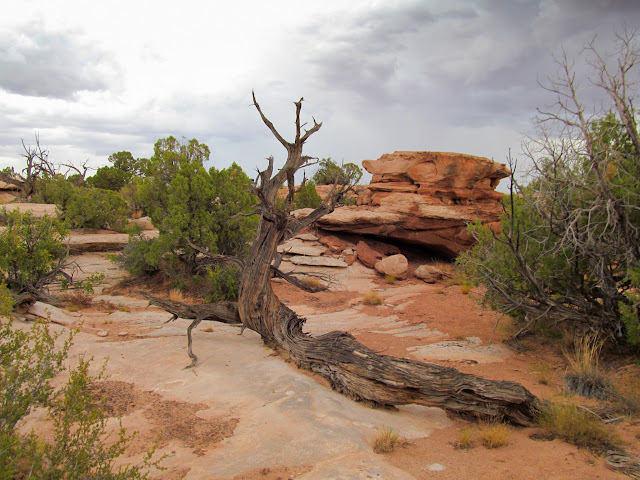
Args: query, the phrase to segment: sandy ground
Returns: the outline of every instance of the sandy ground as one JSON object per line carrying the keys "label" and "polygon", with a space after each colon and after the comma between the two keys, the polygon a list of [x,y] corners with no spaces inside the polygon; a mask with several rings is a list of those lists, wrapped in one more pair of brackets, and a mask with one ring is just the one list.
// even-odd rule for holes
{"label": "sandy ground", "polygon": [[[159,442],[159,453],[170,454],[163,464],[168,470],[154,474],[158,479],[401,479],[617,479],[628,478],[606,469],[602,458],[557,440],[541,441],[530,438],[535,429],[511,429],[507,446],[495,450],[477,446],[462,451],[454,447],[461,431],[472,425],[432,407],[403,406],[397,412],[367,408],[331,391],[323,380],[295,368],[262,344],[259,336],[248,330],[240,337],[237,328],[204,322],[194,333],[194,350],[201,360],[194,369],[183,369],[189,362],[186,352],[186,319],[164,324],[171,315],[152,307],[130,292],[112,286],[125,275],[98,253],[91,253],[76,258],[85,275],[99,270],[108,276],[92,306],[69,314],[74,325],[82,325],[70,357],[71,364],[81,356],[93,356],[96,370],[106,358],[108,379],[96,385],[96,392],[105,398],[110,416],[121,416],[124,427],[139,432],[125,461],[138,461],[154,441]],[[457,285],[429,284],[416,280],[405,280],[389,286],[372,271],[357,263],[351,267],[332,272],[337,280],[330,291],[310,295],[277,280],[274,284],[278,295],[307,320],[306,329],[313,335],[336,329],[349,331],[362,343],[385,354],[439,363],[488,378],[518,381],[539,396],[546,397],[560,392],[565,362],[543,343],[517,354],[502,343],[504,335],[496,314],[480,308],[472,293],[465,296]],[[384,427],[391,427],[403,439],[392,455],[373,454],[372,442]],[[640,424],[625,420],[617,427],[633,451],[637,449]],[[552,379],[549,385],[539,384],[536,366],[542,360],[552,368]],[[384,299],[383,306],[363,306],[363,294],[376,290]],[[35,414],[28,425],[46,433],[46,420]],[[19,328],[28,328],[28,323],[17,321]]]}

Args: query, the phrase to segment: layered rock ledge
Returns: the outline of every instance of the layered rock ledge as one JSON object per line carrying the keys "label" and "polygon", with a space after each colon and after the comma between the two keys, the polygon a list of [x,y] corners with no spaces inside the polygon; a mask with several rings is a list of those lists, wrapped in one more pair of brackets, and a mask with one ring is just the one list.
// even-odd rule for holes
{"label": "layered rock ledge", "polygon": [[428,247],[441,255],[454,257],[472,245],[474,239],[465,232],[467,224],[477,219],[493,228],[497,227],[502,209],[500,203],[503,194],[495,191],[500,179],[508,177],[510,173],[506,166],[483,157],[447,152],[417,152],[399,151],[392,154],[385,154],[379,160],[363,160],[363,167],[373,175],[370,185],[358,193],[357,206],[340,208],[318,220],[317,225],[326,230],[343,231],[399,240]]}

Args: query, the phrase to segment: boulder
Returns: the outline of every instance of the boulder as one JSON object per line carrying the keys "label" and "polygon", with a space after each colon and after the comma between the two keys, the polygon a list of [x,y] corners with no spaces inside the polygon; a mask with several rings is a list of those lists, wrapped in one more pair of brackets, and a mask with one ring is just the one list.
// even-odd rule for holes
{"label": "boulder", "polygon": [[350,266],[354,263],[356,262],[357,256],[355,252],[351,252],[353,253],[347,253],[343,254],[343,258],[345,262],[348,266]]}
{"label": "boulder", "polygon": [[500,200],[504,194],[494,191],[501,178],[507,177],[510,173],[506,166],[486,158],[463,154],[446,152],[397,152],[384,155],[378,160],[364,160],[363,165],[372,175],[372,183],[360,191],[357,200],[357,206],[339,208],[318,220],[317,225],[324,230],[348,232],[395,239],[428,247],[442,255],[453,257],[473,245],[474,240],[466,231],[467,224],[477,219],[493,228],[498,228],[501,211]]}
{"label": "boulder", "polygon": [[397,254],[385,258],[379,261],[375,265],[375,269],[383,275],[392,275],[398,278],[403,278],[406,276],[408,269],[408,260],[403,254]]}
{"label": "boulder", "polygon": [[386,256],[384,254],[372,248],[364,241],[360,241],[357,245],[356,250],[356,254],[358,259],[366,266],[370,268],[374,268],[375,264]]}
{"label": "boulder", "polygon": [[421,279],[427,283],[435,283],[440,280],[451,275],[434,266],[424,264],[415,269],[414,276]]}
{"label": "boulder", "polygon": [[328,235],[320,237],[319,241],[324,245],[329,248],[329,250],[335,253],[339,253],[343,251],[347,247],[347,243],[343,240],[334,235]]}

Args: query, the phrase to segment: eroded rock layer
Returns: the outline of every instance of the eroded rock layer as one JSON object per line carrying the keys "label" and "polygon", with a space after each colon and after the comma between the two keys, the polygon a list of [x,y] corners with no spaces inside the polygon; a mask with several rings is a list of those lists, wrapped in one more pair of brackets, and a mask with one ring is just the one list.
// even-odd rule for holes
{"label": "eroded rock layer", "polygon": [[414,152],[400,151],[392,154],[385,154],[379,160],[363,160],[363,166],[373,177],[370,185],[359,193],[358,206],[340,208],[320,219],[317,224],[323,229],[373,235],[395,239],[426,246],[444,255],[453,257],[473,244],[473,239],[466,233],[466,225],[478,218],[484,223],[496,228],[502,210],[500,204],[503,194],[495,191],[500,179],[507,177],[510,171],[504,165],[486,158],[463,154],[444,152]]}

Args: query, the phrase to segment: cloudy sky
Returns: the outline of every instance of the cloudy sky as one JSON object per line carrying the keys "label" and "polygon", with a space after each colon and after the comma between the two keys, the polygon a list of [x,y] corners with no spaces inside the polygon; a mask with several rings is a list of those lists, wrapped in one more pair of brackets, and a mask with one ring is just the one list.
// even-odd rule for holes
{"label": "cloudy sky", "polygon": [[640,26],[640,0],[358,0],[182,1],[172,2],[135,0],[100,2],[61,0],[21,0],[5,4],[0,22],[0,165],[21,168],[21,138],[30,143],[36,131],[54,161],[103,165],[111,153],[127,149],[137,157],[150,157],[155,140],[171,135],[196,139],[210,146],[212,164],[221,169],[235,161],[251,174],[270,154],[282,160],[284,151],[262,124],[250,101],[253,88],[263,109],[286,138],[293,136],[293,101],[304,96],[303,117],[323,121],[323,128],[308,141],[307,154],[355,163],[397,150],[455,151],[489,157],[504,162],[510,147],[517,155],[523,134],[529,133],[536,108],[554,100],[537,84],[555,73],[553,55],[564,49],[573,57],[595,35],[605,48],[617,28]]}

